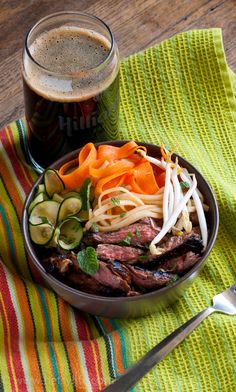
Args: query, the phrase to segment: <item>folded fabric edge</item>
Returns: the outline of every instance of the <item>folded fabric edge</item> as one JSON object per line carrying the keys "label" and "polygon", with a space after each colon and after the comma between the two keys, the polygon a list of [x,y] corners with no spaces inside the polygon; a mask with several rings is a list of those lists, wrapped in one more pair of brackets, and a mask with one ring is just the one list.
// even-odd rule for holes
{"label": "folded fabric edge", "polygon": [[214,38],[216,55],[221,72],[225,87],[226,91],[226,94],[230,108],[231,108],[231,112],[234,122],[236,122],[236,100],[235,96],[236,82],[236,76],[233,71],[229,68],[226,57],[224,47],[223,40],[222,29],[218,28],[213,28],[212,30]]}

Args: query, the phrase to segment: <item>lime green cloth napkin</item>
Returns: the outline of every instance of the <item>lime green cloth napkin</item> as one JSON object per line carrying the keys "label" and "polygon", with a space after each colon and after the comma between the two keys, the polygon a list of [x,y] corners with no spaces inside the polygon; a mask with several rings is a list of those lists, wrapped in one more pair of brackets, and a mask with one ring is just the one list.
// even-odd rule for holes
{"label": "lime green cloth napkin", "polygon": [[[25,164],[22,149],[24,142],[24,125],[21,119],[0,131],[0,190],[1,194],[0,215],[0,230],[2,241],[0,252],[3,263],[0,263],[0,391],[16,390],[61,391],[99,391],[127,367],[134,363],[157,343],[195,314],[209,305],[213,296],[236,281],[236,244],[235,240],[236,224],[236,186],[235,182],[236,164],[236,107],[235,94],[236,78],[226,63],[220,28],[185,32],[147,50],[121,61],[121,117],[119,135],[121,139],[130,139],[158,144],[163,143],[168,148],[176,147],[177,152],[188,160],[206,177],[216,196],[220,214],[220,225],[217,241],[200,275],[179,301],[164,310],[143,318],[122,320],[109,320],[84,314],[72,308],[47,288],[34,284],[23,246],[20,224],[20,217],[25,197],[37,175]],[[178,347],[135,386],[133,390],[146,392],[233,391],[236,385],[236,317],[213,314]]]}

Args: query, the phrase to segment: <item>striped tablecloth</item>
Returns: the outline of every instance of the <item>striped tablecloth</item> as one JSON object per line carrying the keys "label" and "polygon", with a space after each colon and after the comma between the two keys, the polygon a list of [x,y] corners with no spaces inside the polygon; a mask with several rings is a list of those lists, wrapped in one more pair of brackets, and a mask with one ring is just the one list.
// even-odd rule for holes
{"label": "striped tablecloth", "polygon": [[[25,164],[22,148],[25,141],[24,120],[18,120],[0,131],[0,285],[0,391],[99,391],[126,368],[135,362],[154,345],[193,315],[210,304],[211,297],[236,281],[236,185],[235,181],[236,165],[236,104],[233,88],[236,78],[227,66],[220,29],[211,29],[186,32],[122,61],[121,68],[121,108],[120,139],[131,139],[159,144],[163,142],[169,149],[177,144],[177,152],[193,163],[208,180],[216,196],[220,213],[220,225],[218,238],[205,266],[200,275],[182,298],[174,305],[162,311],[143,318],[122,320],[109,320],[84,314],[74,309],[49,290],[38,284],[34,284],[25,252],[20,226],[23,203],[37,174]],[[186,340],[135,386],[134,391],[223,391],[228,392],[236,389],[236,317],[214,314],[209,318]]]}

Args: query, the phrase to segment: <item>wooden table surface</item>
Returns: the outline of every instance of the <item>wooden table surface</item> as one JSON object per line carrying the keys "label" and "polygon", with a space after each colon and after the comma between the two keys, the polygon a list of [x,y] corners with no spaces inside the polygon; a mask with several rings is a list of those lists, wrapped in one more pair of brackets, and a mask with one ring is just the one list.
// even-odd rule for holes
{"label": "wooden table surface", "polygon": [[16,119],[24,114],[24,107],[21,78],[21,59],[23,43],[26,32],[36,21],[50,13],[65,10],[85,11],[101,18],[111,27],[115,37],[122,57],[126,57],[133,53],[137,52],[162,41],[180,32],[199,28],[220,27],[223,31],[224,44],[227,61],[232,70],[236,73],[236,0],[230,0],[101,0],[0,0],[0,79],[1,83],[0,96],[0,128],[6,124]]}

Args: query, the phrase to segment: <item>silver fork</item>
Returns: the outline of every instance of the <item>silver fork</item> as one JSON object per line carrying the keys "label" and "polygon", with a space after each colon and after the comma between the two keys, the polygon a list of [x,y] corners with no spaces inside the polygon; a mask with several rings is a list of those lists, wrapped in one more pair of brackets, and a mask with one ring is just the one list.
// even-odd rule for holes
{"label": "silver fork", "polygon": [[149,371],[164,358],[178,345],[207,317],[214,312],[219,312],[231,315],[236,315],[236,283],[223,292],[213,297],[213,305],[200,312],[173,332],[153,348],[138,362],[129,368],[110,385],[103,389],[103,392],[126,392]]}

